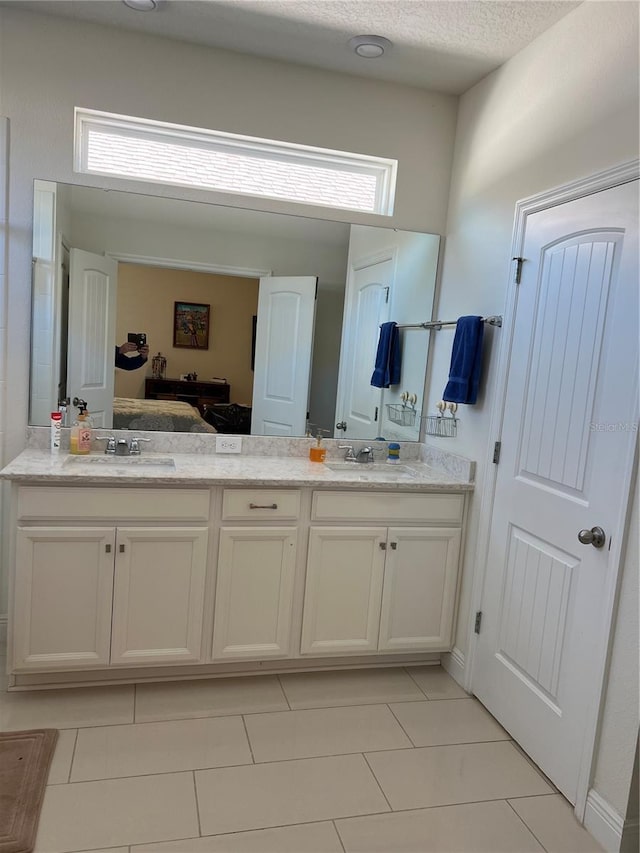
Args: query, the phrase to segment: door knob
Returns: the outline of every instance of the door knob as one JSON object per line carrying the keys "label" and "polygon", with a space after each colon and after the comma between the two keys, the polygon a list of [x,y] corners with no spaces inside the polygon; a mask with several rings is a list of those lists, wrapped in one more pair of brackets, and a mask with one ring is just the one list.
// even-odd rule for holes
{"label": "door knob", "polygon": [[578,534],[578,538],[581,544],[592,545],[596,548],[601,548],[605,545],[606,539],[606,535],[603,529],[598,526],[592,527],[594,528],[581,530]]}
{"label": "door knob", "polygon": [[336,429],[342,430],[346,432],[347,428],[347,424],[345,420],[338,422],[336,425]]}

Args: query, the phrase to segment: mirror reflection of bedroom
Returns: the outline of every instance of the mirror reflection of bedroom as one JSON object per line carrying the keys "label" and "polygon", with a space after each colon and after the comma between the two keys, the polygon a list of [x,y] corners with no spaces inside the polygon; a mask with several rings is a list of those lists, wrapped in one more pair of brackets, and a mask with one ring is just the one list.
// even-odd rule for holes
{"label": "mirror reflection of bedroom", "polygon": [[[183,269],[162,268],[121,262],[118,267],[116,318],[116,345],[126,342],[130,333],[141,332],[146,334],[149,353],[148,363],[134,370],[115,369],[113,424],[115,429],[144,429],[173,431],[250,433],[253,390],[253,367],[254,319],[257,315],[259,279],[215,274]],[[183,327],[194,315],[187,306],[202,306],[197,338],[186,335]],[[130,358],[137,364],[135,351]]]}
{"label": "mirror reflection of bedroom", "polygon": [[[347,439],[417,440],[420,420],[406,424],[388,415],[411,393],[420,410],[430,337],[416,322],[431,319],[439,242],[435,235],[226,207],[199,202],[36,180],[34,184],[33,279],[30,424],[46,425],[59,400],[77,397],[86,400],[96,428],[104,428],[294,436],[319,433]],[[382,390],[370,384],[381,323],[393,320],[402,325],[402,383]],[[114,367],[115,350],[138,332],[147,335],[149,361],[132,371]],[[153,357],[158,357],[164,368],[154,369]]]}

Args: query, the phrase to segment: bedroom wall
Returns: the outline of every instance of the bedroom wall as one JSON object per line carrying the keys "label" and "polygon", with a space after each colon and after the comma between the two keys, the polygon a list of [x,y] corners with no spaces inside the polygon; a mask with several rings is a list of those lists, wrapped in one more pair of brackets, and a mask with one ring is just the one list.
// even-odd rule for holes
{"label": "bedroom wall", "polygon": [[[145,375],[151,375],[151,359],[159,350],[167,359],[167,378],[177,378],[182,374],[196,372],[200,381],[215,377],[226,378],[230,386],[230,401],[251,405],[254,374],[251,367],[252,317],[257,313],[258,283],[256,279],[208,274],[185,270],[166,269],[118,263],[116,341],[126,342],[128,332],[146,332],[150,350],[148,366],[131,372],[115,369],[115,396],[144,398]],[[174,301],[210,304],[210,330],[208,351],[173,347]]]}

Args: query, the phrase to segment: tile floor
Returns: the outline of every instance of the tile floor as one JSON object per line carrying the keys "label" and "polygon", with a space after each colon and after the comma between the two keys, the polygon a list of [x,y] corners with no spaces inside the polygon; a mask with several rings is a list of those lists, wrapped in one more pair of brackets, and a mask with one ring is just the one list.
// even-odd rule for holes
{"label": "tile floor", "polygon": [[601,848],[575,821],[571,808],[515,746],[498,723],[439,667],[414,667],[351,672],[295,674],[177,683],[0,694],[0,730],[40,727],[58,727],[60,735],[44,800],[35,853],[360,853],[594,853]]}

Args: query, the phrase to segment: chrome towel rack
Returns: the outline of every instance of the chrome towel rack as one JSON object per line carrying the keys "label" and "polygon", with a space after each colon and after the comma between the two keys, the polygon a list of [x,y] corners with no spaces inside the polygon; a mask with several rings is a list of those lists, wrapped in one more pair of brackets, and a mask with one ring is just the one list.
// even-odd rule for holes
{"label": "chrome towel rack", "polygon": [[[421,323],[413,324],[397,324],[397,329],[420,329],[439,330],[446,327],[456,326],[457,321],[441,321],[438,320]],[[483,317],[481,321],[492,326],[501,327],[503,322],[503,317],[500,315],[492,315],[494,316]]]}

